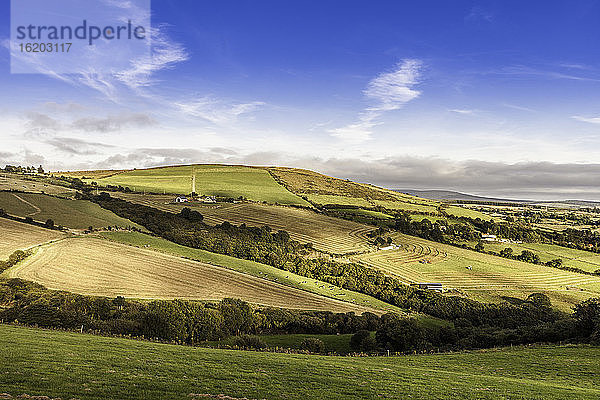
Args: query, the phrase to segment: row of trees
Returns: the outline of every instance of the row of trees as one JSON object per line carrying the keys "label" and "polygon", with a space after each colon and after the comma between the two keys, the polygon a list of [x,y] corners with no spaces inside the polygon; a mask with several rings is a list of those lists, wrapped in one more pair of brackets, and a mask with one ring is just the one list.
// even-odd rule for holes
{"label": "row of trees", "polygon": [[373,313],[365,313],[359,316],[352,313],[337,313],[318,311],[302,311],[267,307],[256,308],[239,299],[227,299],[214,303],[206,303],[178,300],[163,300],[144,303],[119,297],[113,299],[80,295],[59,291],[47,290],[41,285],[18,279],[12,279],[0,282],[0,320],[54,328],[79,329],[83,326],[85,330],[109,334],[128,335],[191,344],[207,340],[217,340],[232,335],[278,333],[298,333],[321,334],[354,333],[361,329],[378,330],[380,318]]}
{"label": "row of trees", "polygon": [[8,173],[35,173],[44,174],[44,171],[45,172],[41,164],[38,168],[31,166],[21,166],[5,165],[5,166],[2,170],[0,167],[0,171],[1,170]]}

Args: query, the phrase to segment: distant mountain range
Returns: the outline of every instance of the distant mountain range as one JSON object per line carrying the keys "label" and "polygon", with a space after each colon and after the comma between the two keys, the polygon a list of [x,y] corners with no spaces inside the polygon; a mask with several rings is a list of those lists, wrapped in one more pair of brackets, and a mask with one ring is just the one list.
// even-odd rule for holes
{"label": "distant mountain range", "polygon": [[577,200],[543,201],[538,201],[514,199],[499,198],[480,196],[463,193],[455,191],[445,190],[425,190],[403,189],[398,189],[394,191],[433,200],[443,200],[467,202],[508,203],[517,203],[535,205],[560,206],[573,207],[600,207],[600,202],[593,201]]}

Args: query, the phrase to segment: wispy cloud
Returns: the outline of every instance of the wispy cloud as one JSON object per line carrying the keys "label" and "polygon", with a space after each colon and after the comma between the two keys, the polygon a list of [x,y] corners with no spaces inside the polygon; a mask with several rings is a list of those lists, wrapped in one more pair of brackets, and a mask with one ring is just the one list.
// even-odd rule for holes
{"label": "wispy cloud", "polygon": [[534,109],[522,106],[509,103],[503,103],[502,106],[513,109],[521,111],[532,112],[537,112]]}
{"label": "wispy cloud", "polygon": [[447,111],[451,112],[466,115],[471,115],[477,112],[475,111],[477,110],[469,109],[450,109]]}
{"label": "wispy cloud", "polygon": [[489,74],[512,76],[534,76],[549,79],[559,79],[579,81],[583,81],[600,82],[597,76],[589,76],[579,75],[552,70],[521,65],[513,65],[486,72]]}
{"label": "wispy cloud", "polygon": [[237,120],[239,116],[257,111],[267,103],[256,101],[245,103],[238,103],[230,102],[209,97],[202,98],[193,100],[186,102],[174,102],[173,105],[183,113],[188,116],[196,118],[200,118],[209,121],[214,124],[219,125],[229,124]]}
{"label": "wispy cloud", "polygon": [[332,136],[348,141],[361,142],[369,139],[373,132],[373,128],[381,123],[376,121],[382,114],[386,112],[400,109],[408,102],[418,97],[422,93],[414,88],[419,82],[423,65],[420,60],[408,59],[399,63],[394,71],[383,73],[370,81],[363,92],[365,96],[372,104],[363,110],[359,115],[356,123],[349,124],[343,127],[329,130]]}
{"label": "wispy cloud", "polygon": [[591,117],[575,116],[570,117],[578,121],[595,124],[600,124],[600,117]]}

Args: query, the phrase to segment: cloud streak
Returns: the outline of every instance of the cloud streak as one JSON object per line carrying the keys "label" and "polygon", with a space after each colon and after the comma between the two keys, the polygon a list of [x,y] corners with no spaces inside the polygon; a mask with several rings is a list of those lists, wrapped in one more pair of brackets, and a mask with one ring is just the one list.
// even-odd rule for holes
{"label": "cloud streak", "polygon": [[340,139],[352,142],[362,142],[367,140],[373,135],[373,128],[382,123],[377,121],[384,113],[402,108],[405,104],[418,97],[422,93],[414,88],[419,82],[423,65],[421,61],[413,59],[407,59],[397,64],[394,71],[380,74],[369,82],[363,93],[371,104],[359,114],[357,122],[342,127],[329,130],[330,135]]}

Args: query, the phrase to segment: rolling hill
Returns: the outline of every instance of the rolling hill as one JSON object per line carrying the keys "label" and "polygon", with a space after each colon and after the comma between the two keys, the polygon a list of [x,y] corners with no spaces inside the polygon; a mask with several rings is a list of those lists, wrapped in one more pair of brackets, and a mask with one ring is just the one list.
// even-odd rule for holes
{"label": "rolling hill", "polygon": [[[16,266],[4,271],[4,276],[11,278],[21,278],[39,283],[50,289],[65,290],[80,294],[113,297],[119,296],[144,299],[165,299],[220,300],[227,297],[233,297],[257,304],[288,308],[345,312],[377,311],[366,305],[360,305],[324,296],[269,280],[203,262],[186,259],[165,253],[90,237],[68,238],[37,248],[34,254]],[[346,293],[339,293],[341,300],[346,297]]]}
{"label": "rolling hill", "polygon": [[586,346],[553,346],[521,347],[482,351],[389,357],[339,357],[197,348],[14,326],[0,325],[0,353],[4,357],[0,367],[0,386],[4,392],[15,397],[22,394],[88,400],[120,399],[169,400],[229,399],[233,400],[274,398],[323,400],[328,399],[458,399],[473,400],[512,399],[577,400],[598,399],[600,394],[597,384],[597,361],[600,357],[600,347]]}
{"label": "rolling hill", "polygon": [[65,227],[76,229],[85,229],[91,226],[97,228],[112,226],[116,226],[125,228],[130,227],[134,227],[144,230],[144,228],[126,219],[122,218],[107,210],[103,209],[96,204],[89,201],[55,197],[43,194],[33,193],[0,192],[0,208],[9,214],[24,217],[30,217],[34,220],[44,222],[48,219],[52,219],[56,225],[61,225]]}

